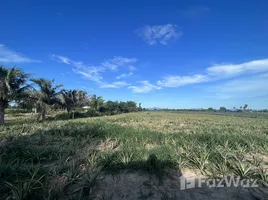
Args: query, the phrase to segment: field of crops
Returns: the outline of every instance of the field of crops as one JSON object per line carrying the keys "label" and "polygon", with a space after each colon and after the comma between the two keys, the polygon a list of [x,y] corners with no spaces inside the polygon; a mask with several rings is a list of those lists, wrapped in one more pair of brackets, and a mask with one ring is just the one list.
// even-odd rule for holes
{"label": "field of crops", "polygon": [[[19,117],[10,117],[6,125],[0,128],[0,179],[0,199],[138,199],[216,199],[223,195],[231,194],[226,199],[267,199],[268,194],[266,186],[268,182],[268,120],[264,117],[254,118],[193,113],[142,112],[110,116],[69,120],[53,120],[40,123],[25,116]],[[179,179],[181,175],[197,177],[220,178],[227,175],[236,177],[257,179],[261,189],[257,191],[241,189],[225,189],[214,191],[204,189],[200,190],[182,191],[178,189]]]}

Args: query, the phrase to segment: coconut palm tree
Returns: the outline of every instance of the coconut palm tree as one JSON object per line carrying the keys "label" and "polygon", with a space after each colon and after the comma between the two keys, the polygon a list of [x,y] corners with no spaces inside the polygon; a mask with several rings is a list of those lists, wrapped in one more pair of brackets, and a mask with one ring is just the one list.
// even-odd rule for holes
{"label": "coconut palm tree", "polygon": [[29,85],[26,84],[29,74],[24,73],[23,71],[14,67],[9,69],[2,66],[0,66],[0,125],[4,125],[4,118],[5,110],[8,106],[9,102],[14,101],[18,101],[24,98],[27,90],[29,89]]}
{"label": "coconut palm tree", "polygon": [[95,94],[93,95],[92,96],[90,101],[90,105],[94,110],[95,108],[95,111],[99,110],[100,107],[104,104],[104,100],[103,100],[102,96],[96,96]]}
{"label": "coconut palm tree", "polygon": [[39,118],[41,114],[42,120],[45,120],[47,111],[52,106],[58,103],[59,101],[59,96],[61,93],[62,92],[58,89],[64,85],[57,85],[53,86],[54,82],[54,79],[50,80],[48,80],[43,78],[39,78],[37,79],[31,79],[32,82],[35,83],[39,90],[33,90],[30,95],[32,100],[33,100],[35,105],[37,109],[40,113]]}
{"label": "coconut palm tree", "polygon": [[[74,108],[83,106],[87,104],[88,102],[87,92],[78,90],[62,90],[60,97],[60,102],[61,106],[67,110],[68,114],[74,109]],[[74,112],[73,114],[73,119],[74,117]]]}
{"label": "coconut palm tree", "polygon": [[243,108],[245,112],[247,110],[248,106],[248,104],[245,104]]}

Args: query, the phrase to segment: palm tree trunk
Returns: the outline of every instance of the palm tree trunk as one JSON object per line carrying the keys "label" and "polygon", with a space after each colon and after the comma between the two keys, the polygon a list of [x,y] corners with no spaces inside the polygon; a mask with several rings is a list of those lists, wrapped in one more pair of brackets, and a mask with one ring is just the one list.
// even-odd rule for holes
{"label": "palm tree trunk", "polygon": [[42,121],[45,121],[46,119],[46,109],[42,110],[42,114],[41,112],[42,117]]}
{"label": "palm tree trunk", "polygon": [[5,123],[4,119],[5,109],[3,106],[0,106],[0,125],[4,125],[4,121]]}

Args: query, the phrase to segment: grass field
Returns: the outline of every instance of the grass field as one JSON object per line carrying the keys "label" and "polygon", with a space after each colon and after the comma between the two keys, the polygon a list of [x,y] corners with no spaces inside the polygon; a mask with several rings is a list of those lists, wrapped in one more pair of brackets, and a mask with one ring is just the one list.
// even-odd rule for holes
{"label": "grass field", "polygon": [[[10,117],[6,126],[0,128],[0,167],[1,183],[0,199],[118,199],[114,197],[108,198],[107,194],[100,197],[103,191],[99,188],[108,187],[109,177],[127,173],[136,175],[135,180],[144,176],[153,177],[157,180],[166,180],[168,176],[181,175],[189,171],[197,176],[212,178],[219,178],[227,175],[258,179],[259,184],[265,186],[268,182],[268,118],[260,116],[256,118],[193,113],[143,112],[102,117],[67,120],[48,121],[41,123],[33,120],[26,116]],[[137,189],[136,193],[140,199],[147,199],[154,194]],[[164,193],[160,199],[173,199]],[[145,179],[142,184],[147,183],[149,179]]]}

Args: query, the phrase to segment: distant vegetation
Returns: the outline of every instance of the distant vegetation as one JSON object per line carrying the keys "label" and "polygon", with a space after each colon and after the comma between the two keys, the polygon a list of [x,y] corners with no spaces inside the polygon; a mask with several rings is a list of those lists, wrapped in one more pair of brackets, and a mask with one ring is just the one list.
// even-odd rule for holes
{"label": "distant vegetation", "polygon": [[48,112],[66,110],[68,114],[61,114],[61,117],[68,118],[74,118],[76,112],[76,115],[91,116],[110,115],[114,114],[141,111],[141,103],[138,108],[136,102],[132,101],[123,102],[111,101],[105,102],[101,96],[89,95],[86,91],[78,90],[70,90],[62,89],[63,85],[54,85],[54,79],[50,80],[42,78],[29,79],[30,75],[25,73],[21,70],[14,67],[10,69],[0,66],[0,125],[4,125],[5,109],[11,107],[18,109],[22,109],[25,111],[39,113],[36,119],[46,120]]}
{"label": "distant vegetation", "polygon": [[219,109],[210,107],[208,109],[202,108],[183,109],[179,109],[161,108],[146,108],[148,109],[143,108],[143,110],[147,110],[145,111],[152,110],[156,110],[161,111],[159,110],[166,111],[190,111],[197,112],[201,111],[202,112],[268,112],[268,109],[250,109],[248,108],[248,104],[243,105],[245,106],[240,106],[239,108],[233,107],[232,109],[221,106],[222,107],[218,108]]}

